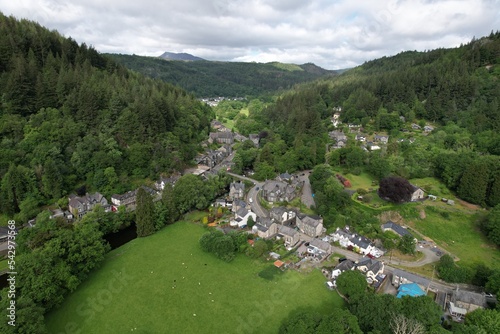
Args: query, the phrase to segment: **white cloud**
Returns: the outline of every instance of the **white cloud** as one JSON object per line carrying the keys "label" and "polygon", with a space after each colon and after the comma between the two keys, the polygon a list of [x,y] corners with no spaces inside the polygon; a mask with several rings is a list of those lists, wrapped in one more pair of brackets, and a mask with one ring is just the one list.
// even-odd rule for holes
{"label": "white cloud", "polygon": [[275,61],[299,63],[312,62],[329,69],[350,67],[374,58],[394,54],[406,50],[427,50],[439,47],[452,47],[468,42],[471,38],[486,35],[500,26],[499,0],[391,0],[387,2],[364,0],[315,0],[311,1],[295,0],[201,0],[167,1],[145,0],[140,1],[120,0],[0,0],[0,6],[4,14],[37,21],[49,29],[55,29],[79,42],[94,46],[98,51],[156,56],[166,51],[187,52],[207,59],[268,62]]}

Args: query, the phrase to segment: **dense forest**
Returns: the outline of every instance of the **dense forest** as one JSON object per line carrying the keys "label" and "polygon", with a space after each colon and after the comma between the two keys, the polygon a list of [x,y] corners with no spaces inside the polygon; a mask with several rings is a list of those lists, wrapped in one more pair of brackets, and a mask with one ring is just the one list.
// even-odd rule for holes
{"label": "dense forest", "polygon": [[200,141],[206,138],[213,113],[211,109],[180,88],[130,71],[85,44],[78,45],[72,38],[64,38],[56,32],[47,30],[36,23],[0,15],[0,87],[1,95],[0,126],[0,174],[1,180],[0,211],[10,214],[20,212],[19,221],[25,221],[35,215],[39,206],[60,199],[80,186],[86,186],[88,190],[97,190],[106,195],[125,191],[135,179],[156,178],[159,173],[182,169],[196,155]]}
{"label": "dense forest", "polygon": [[109,54],[109,56],[128,68],[154,78],[160,79],[183,88],[199,97],[214,97],[219,96],[234,97],[255,96],[271,94],[291,88],[296,84],[314,80],[323,77],[335,75],[336,71],[325,70],[313,64],[298,65],[278,63],[254,63],[232,62],[200,61],[190,61],[192,62],[166,60],[159,58],[130,55]]}

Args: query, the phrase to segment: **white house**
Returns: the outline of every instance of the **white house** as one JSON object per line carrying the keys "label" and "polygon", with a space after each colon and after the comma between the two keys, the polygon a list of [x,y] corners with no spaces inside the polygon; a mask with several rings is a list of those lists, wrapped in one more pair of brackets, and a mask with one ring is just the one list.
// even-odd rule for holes
{"label": "white house", "polygon": [[235,218],[230,221],[230,226],[237,226],[241,228],[246,227],[248,222],[249,217],[251,217],[255,221],[257,217],[255,213],[244,208],[240,208],[235,214]]}
{"label": "white house", "polygon": [[411,196],[411,201],[417,201],[421,199],[424,199],[425,195],[423,189],[414,185],[413,186],[413,192]]}
{"label": "white house", "polygon": [[340,246],[344,248],[346,248],[349,246],[350,240],[355,234],[351,232],[347,226],[343,229],[337,228],[335,232],[329,235],[332,237],[333,242],[339,242]]}
{"label": "white house", "polygon": [[352,270],[356,267],[356,264],[351,260],[348,259],[340,263],[336,266],[332,272],[332,279],[336,279],[341,273],[345,271]]}
{"label": "white house", "polygon": [[383,262],[366,257],[367,258],[363,258],[356,263],[356,269],[364,273],[367,278],[367,282],[370,284],[379,280],[378,276],[382,274],[384,270],[384,266]]}
{"label": "white house", "polygon": [[362,236],[356,235],[354,235],[349,241],[349,246],[352,246],[354,250],[358,252],[359,253],[366,255],[371,253],[371,252],[375,251],[375,249],[371,242],[372,241],[367,238]]}

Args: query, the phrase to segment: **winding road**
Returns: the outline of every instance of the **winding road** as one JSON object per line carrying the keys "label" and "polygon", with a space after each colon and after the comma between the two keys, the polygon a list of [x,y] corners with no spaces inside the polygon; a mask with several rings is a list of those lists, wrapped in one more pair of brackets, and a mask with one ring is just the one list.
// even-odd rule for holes
{"label": "winding road", "polygon": [[264,184],[265,183],[243,176],[229,172],[227,174],[235,178],[251,182],[255,185],[251,187],[247,194],[247,201],[250,205],[253,212],[259,217],[269,217],[269,213],[266,209],[261,206],[257,196],[258,193]]}

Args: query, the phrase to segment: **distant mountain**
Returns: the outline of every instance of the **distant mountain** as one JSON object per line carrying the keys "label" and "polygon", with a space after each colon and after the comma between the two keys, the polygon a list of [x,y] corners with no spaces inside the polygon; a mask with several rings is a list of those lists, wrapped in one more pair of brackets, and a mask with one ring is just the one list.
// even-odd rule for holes
{"label": "distant mountain", "polygon": [[337,71],[327,70],[310,63],[301,65],[287,64],[277,62],[267,63],[255,63],[208,61],[204,60],[194,61],[164,61],[156,57],[148,57],[132,55],[108,54],[112,58],[126,67],[138,72],[179,86],[199,97],[224,96],[232,97],[241,96],[253,96],[265,94],[273,94],[278,91],[292,88],[296,84],[313,81],[319,78],[337,75]]}
{"label": "distant mountain", "polygon": [[166,52],[159,56],[159,57],[167,60],[171,60],[190,61],[198,61],[205,60],[205,59],[198,57],[192,55],[187,53],[178,53]]}

